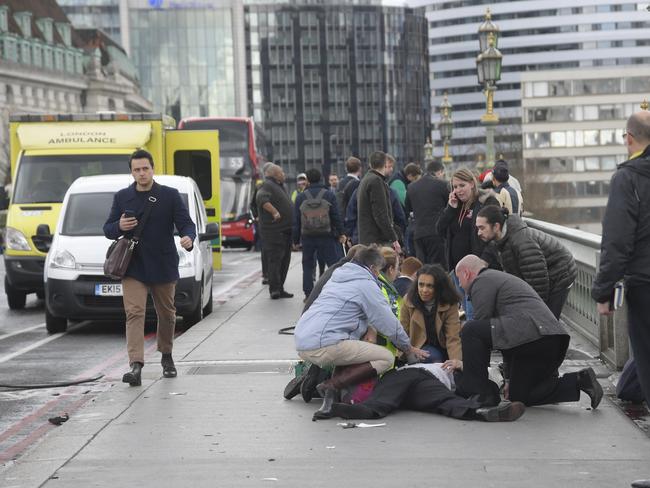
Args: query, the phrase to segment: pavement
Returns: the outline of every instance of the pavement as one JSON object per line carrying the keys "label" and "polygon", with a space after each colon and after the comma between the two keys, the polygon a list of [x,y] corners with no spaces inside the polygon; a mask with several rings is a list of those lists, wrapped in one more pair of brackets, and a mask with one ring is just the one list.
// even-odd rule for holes
{"label": "pavement", "polygon": [[[290,401],[283,400],[282,390],[291,377],[296,356],[292,336],[278,334],[278,329],[294,324],[302,308],[300,255],[295,253],[286,286],[296,297],[285,300],[271,300],[258,272],[244,277],[215,304],[214,312],[179,338],[173,350],[180,376],[174,379],[162,379],[158,352],[147,356],[142,387],[130,387],[114,377],[112,386],[43,438],[36,446],[0,471],[0,486],[5,488],[58,487],[247,487],[270,486],[295,487],[437,487],[628,487],[631,480],[650,477],[650,438],[606,397],[599,408],[592,411],[584,394],[580,402],[529,408],[520,420],[510,423],[487,423],[455,420],[432,414],[401,411],[380,420],[384,427],[343,429],[334,420],[311,422],[311,416],[318,407],[317,399],[306,405],[299,396]],[[564,370],[594,364],[607,388],[609,373],[591,353],[575,349]]]}

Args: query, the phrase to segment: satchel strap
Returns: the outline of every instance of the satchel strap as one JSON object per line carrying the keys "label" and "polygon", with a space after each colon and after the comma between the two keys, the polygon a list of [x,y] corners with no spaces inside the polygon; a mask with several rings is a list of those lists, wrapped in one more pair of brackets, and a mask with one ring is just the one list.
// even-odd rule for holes
{"label": "satchel strap", "polygon": [[156,195],[157,195],[158,184],[154,182],[152,188],[151,192],[148,198],[142,218],[139,223],[133,234],[132,240],[137,243],[145,226],[151,212],[153,206],[157,199]]}

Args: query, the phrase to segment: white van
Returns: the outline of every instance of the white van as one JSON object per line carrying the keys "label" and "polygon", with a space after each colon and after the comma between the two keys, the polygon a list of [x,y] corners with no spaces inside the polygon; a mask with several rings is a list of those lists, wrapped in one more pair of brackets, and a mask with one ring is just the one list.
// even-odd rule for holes
{"label": "white van", "polygon": [[[103,226],[108,216],[115,193],[133,183],[131,175],[101,175],[77,178],[66,193],[57,225],[45,263],[44,273],[46,310],[46,328],[51,333],[66,331],[68,319],[79,320],[125,320],[121,282],[104,276],[103,268],[106,252],[112,241],[104,237]],[[195,181],[188,177],[164,175],[155,175],[155,182],[178,189],[187,206],[192,221],[196,224],[197,236],[193,250],[188,252],[179,245],[180,238],[176,234],[175,239],[179,260],[179,280],[176,286],[175,302],[178,315],[182,316],[187,325],[193,325],[212,311],[212,293],[213,271],[210,241],[218,236],[218,224],[208,223],[202,196]],[[147,303],[147,317],[156,318],[153,304],[150,296]],[[36,233],[47,239],[51,231],[45,227],[38,229]]]}

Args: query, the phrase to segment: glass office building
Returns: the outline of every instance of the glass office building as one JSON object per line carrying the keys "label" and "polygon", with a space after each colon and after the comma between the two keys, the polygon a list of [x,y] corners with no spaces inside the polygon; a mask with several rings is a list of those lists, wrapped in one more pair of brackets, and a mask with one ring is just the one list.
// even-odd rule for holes
{"label": "glass office building", "polygon": [[122,39],[139,71],[143,94],[153,102],[155,110],[169,114],[177,120],[183,117],[200,116],[246,116],[245,52],[243,29],[243,5],[241,0],[214,2],[206,0],[126,0],[128,8]]}
{"label": "glass office building", "polygon": [[399,164],[423,160],[423,147],[430,132],[430,108],[427,53],[427,24],[423,11],[380,1],[298,2],[279,2],[247,0],[245,14],[249,112],[263,124],[273,144],[273,157],[291,176],[313,166],[344,175],[344,160],[352,154],[365,160],[374,150],[387,151],[395,156]]}

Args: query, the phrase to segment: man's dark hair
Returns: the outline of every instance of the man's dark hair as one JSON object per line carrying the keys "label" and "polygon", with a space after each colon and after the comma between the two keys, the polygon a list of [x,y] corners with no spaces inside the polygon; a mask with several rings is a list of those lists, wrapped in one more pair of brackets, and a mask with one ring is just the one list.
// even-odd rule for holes
{"label": "man's dark hair", "polygon": [[431,174],[432,175],[440,171],[444,171],[444,166],[440,161],[436,160],[432,161],[431,161],[427,164],[426,169],[427,173]]}
{"label": "man's dark hair", "polygon": [[496,164],[493,170],[493,178],[500,182],[504,182],[508,181],[509,177],[509,172],[508,167],[502,164]]}
{"label": "man's dark hair", "polygon": [[354,157],[349,157],[346,162],[346,169],[347,173],[349,173],[353,174],[358,172],[361,168],[362,164],[360,160],[358,158]]}
{"label": "man's dark hair", "polygon": [[150,164],[152,169],[154,168],[154,163],[152,155],[147,151],[143,149],[139,149],[134,152],[131,155],[129,159],[129,169],[131,169],[131,164],[132,160],[137,159],[146,159],[148,160]]}
{"label": "man's dark hair", "polygon": [[478,212],[477,217],[485,218],[487,222],[491,225],[498,223],[502,229],[508,217],[509,212],[506,207],[500,207],[496,205],[486,205]]}
{"label": "man's dark hair", "polygon": [[385,266],[385,261],[382,255],[378,246],[373,244],[364,249],[359,250],[355,255],[353,261],[359,264],[368,268],[374,266],[377,270],[381,270]]}
{"label": "man's dark hair", "polygon": [[376,170],[381,169],[385,167],[387,158],[385,153],[381,151],[375,151],[370,155],[369,160],[369,164],[371,168]]}
{"label": "man's dark hair", "polygon": [[648,117],[643,117],[640,113],[635,113],[629,117],[627,123],[626,127],[626,131],[635,139],[640,142],[650,142],[650,124],[648,124]]}
{"label": "man's dark hair", "polygon": [[311,184],[315,184],[321,182],[322,177],[321,173],[318,169],[314,168],[310,168],[305,172],[307,179],[307,181]]}
{"label": "man's dark hair", "polygon": [[457,304],[460,298],[455,287],[446,271],[439,265],[426,264],[419,269],[416,274],[416,278],[409,289],[407,294],[407,298],[416,308],[422,312],[426,312],[425,306],[419,295],[417,282],[419,277],[424,274],[432,276],[434,280],[434,298],[437,305],[446,304]]}
{"label": "man's dark hair", "polygon": [[419,165],[415,163],[410,163],[405,166],[403,171],[404,171],[405,176],[418,176],[422,174],[422,171]]}

